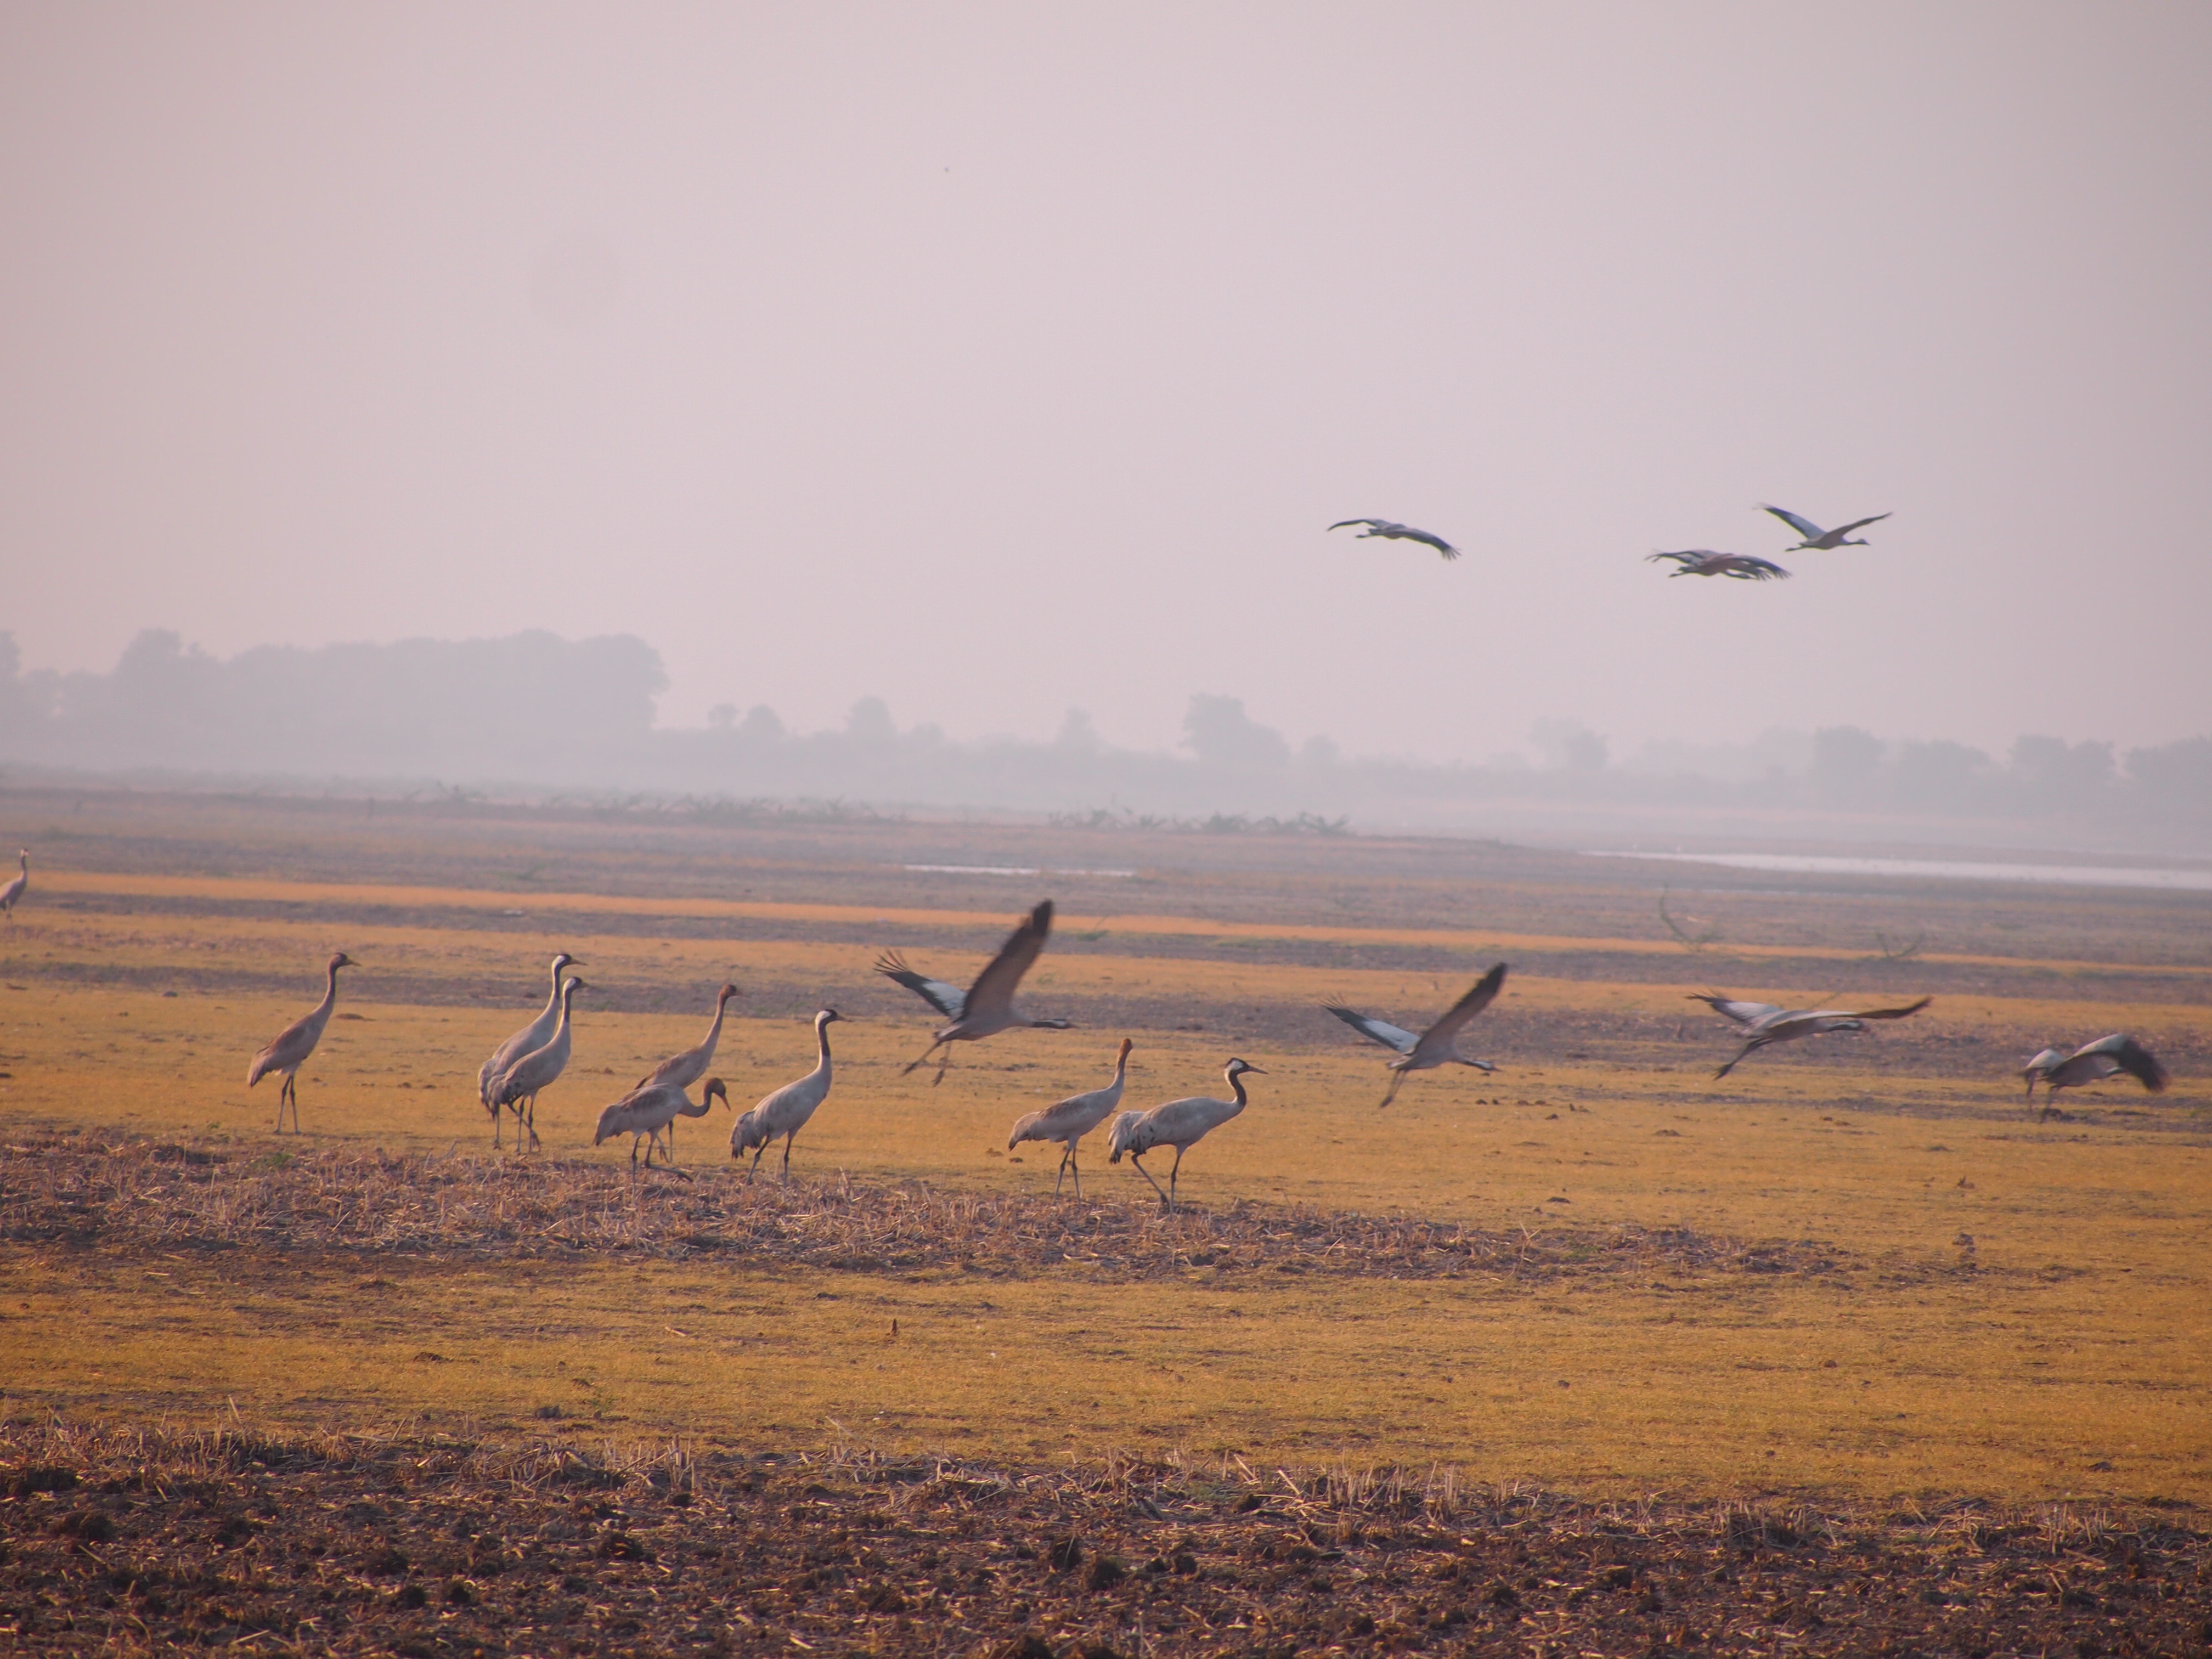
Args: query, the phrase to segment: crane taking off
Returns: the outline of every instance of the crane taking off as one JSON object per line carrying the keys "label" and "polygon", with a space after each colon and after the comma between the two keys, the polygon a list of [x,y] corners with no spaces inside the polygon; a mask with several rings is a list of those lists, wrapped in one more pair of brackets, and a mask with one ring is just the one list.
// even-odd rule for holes
{"label": "crane taking off", "polygon": [[289,1026],[252,1059],[247,1080],[249,1090],[270,1072],[282,1073],[283,1080],[280,1091],[276,1133],[282,1133],[285,1104],[290,1103],[295,1133],[301,1133],[296,1097],[296,1073],[316,1048],[334,1011],[339,969],[359,964],[343,952],[334,954],[326,963],[326,990],[322,1000],[313,1011]]}
{"label": "crane taking off", "polygon": [[1656,552],[1647,556],[1646,562],[1673,561],[1680,567],[1669,574],[1670,578],[1690,575],[1707,577],[1719,575],[1734,579],[1761,581],[1790,578],[1792,573],[1772,562],[1755,556],[1718,552],[1708,550],[1686,550]]}
{"label": "crane taking off", "polygon": [[1381,538],[1406,539],[1434,547],[1446,562],[1455,561],[1461,556],[1460,550],[1441,537],[1406,525],[1380,519],[1364,518],[1341,521],[1328,526],[1329,530],[1356,526],[1367,526],[1356,539]]}
{"label": "crane taking off", "polygon": [[1896,1020],[1917,1013],[1932,1003],[1932,997],[1924,997],[1905,1007],[1853,1011],[1825,1010],[1804,1011],[1783,1009],[1778,1006],[1731,1000],[1709,992],[1691,994],[1688,1000],[1705,1002],[1746,1036],[1745,1048],[1717,1071],[1715,1079],[1725,1077],[1740,1061],[1756,1050],[1772,1044],[1818,1035],[1863,1032],[1868,1020]]}
{"label": "crane taking off", "polygon": [[1119,1107],[1124,1091],[1127,1061],[1134,1043],[1125,1036],[1121,1042],[1114,1074],[1109,1085],[1100,1089],[1069,1097],[1042,1110],[1025,1115],[1013,1125],[1007,1145],[1008,1151],[1026,1141],[1058,1141],[1064,1144],[1064,1153],[1055,1177],[1054,1195],[1059,1194],[1064,1176],[1073,1172],[1076,1199],[1080,1200],[1080,1178],[1076,1159],[1078,1142]]}
{"label": "crane taking off", "polygon": [[[1124,1111],[1115,1121],[1109,1132],[1109,1163],[1118,1163],[1125,1152],[1156,1191],[1165,1210],[1176,1209],[1176,1179],[1183,1154],[1212,1130],[1241,1115],[1248,1103],[1243,1076],[1265,1073],[1239,1058],[1231,1057],[1223,1073],[1233,1091],[1232,1101],[1198,1096],[1169,1102],[1146,1111]],[[1145,1153],[1163,1144],[1175,1146],[1176,1154],[1168,1189],[1162,1191],[1140,1161]]]}
{"label": "crane taking off", "polygon": [[1493,1063],[1459,1054],[1455,1043],[1459,1031],[1497,998],[1507,975],[1506,963],[1498,963],[1436,1022],[1419,1035],[1335,1003],[1322,1005],[1330,1012],[1371,1040],[1395,1051],[1399,1057],[1385,1064],[1394,1075],[1378,1109],[1390,1104],[1407,1073],[1454,1064],[1467,1066],[1488,1073],[1496,1070]]}
{"label": "crane taking off", "polygon": [[1823,530],[1819,525],[1786,509],[1762,503],[1762,508],[1786,523],[1802,539],[1786,550],[1830,550],[1846,545],[1871,545],[1864,538],[1850,538],[1850,532],[1892,516],[1888,512],[1855,520],[1832,530]]}
{"label": "crane taking off", "polygon": [[[931,1047],[901,1072],[905,1076],[954,1042],[979,1040],[1018,1027],[1068,1028],[1066,1019],[1034,1019],[1013,1009],[1012,998],[1020,981],[1042,953],[1049,934],[1054,912],[1052,900],[1040,902],[1010,936],[960,1000],[957,1013],[939,1000],[942,981],[920,981],[893,956],[879,960],[877,970],[914,989],[946,1013],[951,1023],[935,1031]],[[942,1080],[947,1060],[940,1060],[933,1086]]]}
{"label": "crane taking off", "polygon": [[2032,1103],[2035,1085],[2039,1081],[2046,1085],[2045,1114],[2050,1111],[2057,1090],[2099,1081],[2123,1073],[2134,1077],[2150,1092],[2163,1092],[2169,1080],[2166,1071],[2154,1055],[2129,1034],[2116,1033],[2087,1044],[2063,1056],[2054,1048],[2047,1048],[2034,1056],[2024,1069],[2027,1097]]}

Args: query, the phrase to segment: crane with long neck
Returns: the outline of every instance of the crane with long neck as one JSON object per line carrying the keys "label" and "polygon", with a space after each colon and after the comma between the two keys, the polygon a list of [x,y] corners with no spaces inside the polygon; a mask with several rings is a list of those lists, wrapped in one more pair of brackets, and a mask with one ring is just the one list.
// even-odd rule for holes
{"label": "crane with long neck", "polygon": [[832,1082],[832,1057],[827,1027],[844,1017],[830,1007],[818,1011],[814,1021],[817,1041],[817,1064],[811,1073],[770,1093],[738,1119],[731,1137],[731,1157],[740,1159],[748,1150],[755,1153],[745,1178],[750,1185],[769,1145],[780,1137],[783,1139],[782,1180],[787,1186],[793,1140],[826,1098]]}
{"label": "crane with long neck", "polygon": [[337,989],[337,975],[340,969],[358,964],[343,952],[334,954],[326,963],[326,990],[319,1004],[307,1014],[291,1024],[254,1055],[249,1067],[248,1089],[272,1072],[283,1074],[275,1132],[282,1134],[285,1104],[291,1106],[295,1133],[301,1133],[296,1096],[296,1073],[317,1047],[334,1012]]}
{"label": "crane with long neck", "polygon": [[534,1129],[534,1109],[537,1095],[560,1078],[570,1058],[572,1045],[573,999],[577,991],[588,988],[580,977],[570,976],[562,988],[559,1017],[553,1036],[541,1047],[517,1060],[493,1085],[493,1100],[497,1107],[514,1110],[517,1118],[518,1151],[526,1131],[533,1149],[540,1143]]}

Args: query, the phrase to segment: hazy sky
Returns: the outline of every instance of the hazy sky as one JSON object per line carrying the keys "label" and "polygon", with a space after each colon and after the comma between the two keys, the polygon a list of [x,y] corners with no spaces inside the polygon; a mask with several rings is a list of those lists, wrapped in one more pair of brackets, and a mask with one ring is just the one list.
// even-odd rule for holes
{"label": "hazy sky", "polygon": [[[137,629],[167,625],[221,655],[258,643],[630,630],[659,647],[672,678],[664,723],[765,701],[801,728],[835,723],[865,693],[957,735],[1049,734],[1076,704],[1116,744],[1168,745],[1193,691],[1231,693],[1294,740],[1326,732],[1352,751],[1474,758],[1522,745],[1539,717],[1580,718],[1616,744],[1838,723],[2002,746],[2021,731],[2159,743],[2212,728],[2212,7],[2177,5],[962,6],[3,4],[0,3],[0,611],[32,666],[106,668]],[[1780,556],[1790,583],[1669,580],[1644,554],[1691,546]],[[1868,549],[1790,555],[1761,500],[1829,522],[1892,509]],[[1464,560],[1322,528],[1351,514],[1401,518],[1458,541]]]}

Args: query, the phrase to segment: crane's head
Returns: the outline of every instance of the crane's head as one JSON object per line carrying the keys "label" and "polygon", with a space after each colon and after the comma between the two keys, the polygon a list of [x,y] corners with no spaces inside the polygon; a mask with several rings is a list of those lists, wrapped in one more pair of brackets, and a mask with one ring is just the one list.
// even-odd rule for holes
{"label": "crane's head", "polygon": [[1224,1076],[1233,1081],[1237,1077],[1248,1073],[1266,1075],[1264,1070],[1250,1064],[1241,1058],[1233,1057],[1228,1061],[1224,1070]]}
{"label": "crane's head", "polygon": [[718,1006],[726,1003],[728,1000],[743,994],[738,988],[732,983],[724,983],[718,994]]}
{"label": "crane's head", "polygon": [[566,951],[562,951],[556,954],[552,960],[551,969],[556,975],[563,969],[572,965],[579,965],[576,958]]}
{"label": "crane's head", "polygon": [[334,972],[338,969],[359,965],[353,958],[342,951],[334,955],[327,963],[327,971]]}
{"label": "crane's head", "polygon": [[578,976],[572,976],[565,981],[563,988],[564,997],[571,997],[580,989],[588,988],[587,984]]}
{"label": "crane's head", "polygon": [[708,1079],[702,1093],[702,1102],[710,1104],[718,1098],[726,1108],[729,1104],[726,1086],[722,1079],[718,1077]]}
{"label": "crane's head", "polygon": [[1117,1060],[1125,1060],[1133,1050],[1134,1046],[1133,1040],[1124,1037],[1121,1042]]}
{"label": "crane's head", "polygon": [[831,1023],[843,1020],[847,1018],[833,1008],[823,1008],[817,1012],[814,1022],[818,1030]]}

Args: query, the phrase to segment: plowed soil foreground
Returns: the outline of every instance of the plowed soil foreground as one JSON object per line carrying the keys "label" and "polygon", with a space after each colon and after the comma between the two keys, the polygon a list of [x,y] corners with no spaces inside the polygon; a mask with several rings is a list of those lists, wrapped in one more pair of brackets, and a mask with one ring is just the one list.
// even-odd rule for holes
{"label": "plowed soil foreground", "polygon": [[455,1442],[94,1432],[0,1428],[0,1642],[11,1652],[82,1653],[228,1646],[272,1651],[414,1655],[789,1652],[1069,1656],[1411,1651],[1612,1656],[1660,1652],[1971,1655],[2201,1653],[2212,1632],[2212,1550],[2205,1535],[2155,1516],[2057,1508],[1898,1515],[1730,1506],[1590,1506],[1383,1474],[1302,1478],[1272,1471],[1119,1462],[1083,1471],[1028,1474],[964,1464],[818,1458],[477,1447]]}

